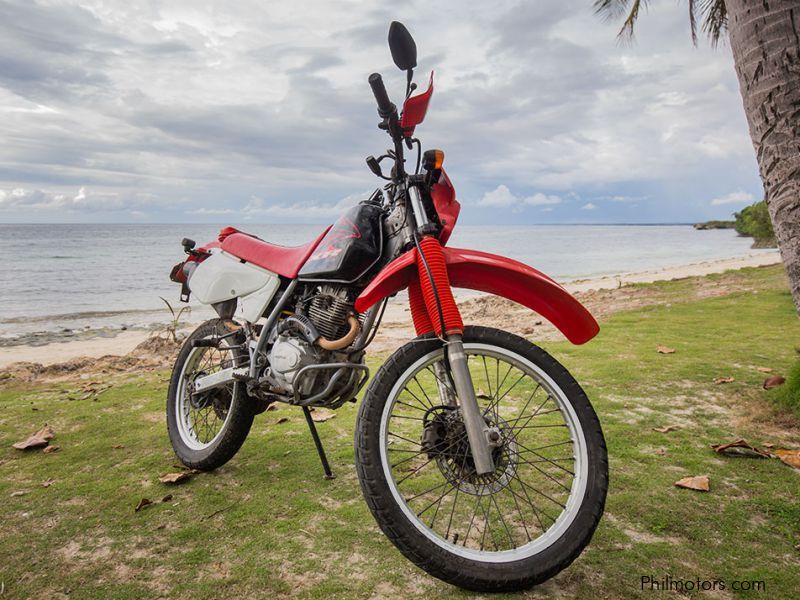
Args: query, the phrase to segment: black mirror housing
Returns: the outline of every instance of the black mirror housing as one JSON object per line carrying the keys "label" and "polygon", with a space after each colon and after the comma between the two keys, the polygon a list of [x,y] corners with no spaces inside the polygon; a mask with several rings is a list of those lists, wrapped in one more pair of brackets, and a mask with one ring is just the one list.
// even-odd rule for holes
{"label": "black mirror housing", "polygon": [[405,71],[413,70],[417,65],[417,50],[415,41],[404,25],[398,21],[393,21],[390,26],[388,37],[388,41],[393,60],[397,67]]}

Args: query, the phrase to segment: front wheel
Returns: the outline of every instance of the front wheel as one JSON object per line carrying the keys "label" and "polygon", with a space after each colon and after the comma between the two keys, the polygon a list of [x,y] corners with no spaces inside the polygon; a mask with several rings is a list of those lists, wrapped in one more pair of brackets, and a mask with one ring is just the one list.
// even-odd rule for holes
{"label": "front wheel", "polygon": [[462,419],[444,368],[442,343],[435,338],[418,338],[395,352],[376,374],[361,405],[356,433],[356,465],[364,496],[381,529],[407,558],[432,575],[457,586],[478,591],[516,591],[543,582],[568,566],[589,542],[603,512],[608,483],[607,452],[599,421],[583,390],[565,368],[543,350],[520,337],[492,328],[466,327],[463,340],[472,379],[486,425],[496,433],[492,451],[495,472],[478,476],[473,463]]}

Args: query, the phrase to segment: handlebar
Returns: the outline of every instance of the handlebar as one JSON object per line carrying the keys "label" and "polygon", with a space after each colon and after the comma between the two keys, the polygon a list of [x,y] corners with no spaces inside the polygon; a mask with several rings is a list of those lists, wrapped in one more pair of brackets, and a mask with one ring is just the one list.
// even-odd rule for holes
{"label": "handlebar", "polygon": [[369,76],[368,81],[371,87],[378,106],[378,113],[381,118],[385,119],[395,114],[396,116],[396,107],[390,100],[380,74],[378,73],[374,73]]}

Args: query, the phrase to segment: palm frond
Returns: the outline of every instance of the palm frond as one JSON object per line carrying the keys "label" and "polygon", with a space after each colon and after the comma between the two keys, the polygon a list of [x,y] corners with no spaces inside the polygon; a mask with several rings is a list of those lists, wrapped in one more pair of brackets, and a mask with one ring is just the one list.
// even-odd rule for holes
{"label": "palm frond", "polygon": [[724,32],[727,32],[727,9],[724,0],[706,0],[707,6],[704,11],[703,30],[708,36],[712,46],[717,46]]}
{"label": "palm frond", "polygon": [[593,5],[596,14],[600,15],[607,20],[615,20],[627,11],[630,0],[594,0]]}
{"label": "palm frond", "polygon": [[624,15],[626,15],[621,28],[618,34],[618,39],[622,41],[629,41],[633,39],[634,35],[634,28],[642,7],[646,7],[650,0],[595,0],[594,5],[595,12],[603,16],[608,20],[614,20]]}
{"label": "palm frond", "polygon": [[[688,4],[690,31],[693,44],[697,45],[698,39],[698,23],[701,23],[702,30],[708,37],[713,47],[717,46],[727,28],[727,11],[724,0],[687,0]],[[594,0],[593,5],[596,14],[600,15],[607,20],[615,20],[624,16],[624,20],[617,39],[628,41],[634,38],[634,28],[642,8],[648,6],[650,0]]]}

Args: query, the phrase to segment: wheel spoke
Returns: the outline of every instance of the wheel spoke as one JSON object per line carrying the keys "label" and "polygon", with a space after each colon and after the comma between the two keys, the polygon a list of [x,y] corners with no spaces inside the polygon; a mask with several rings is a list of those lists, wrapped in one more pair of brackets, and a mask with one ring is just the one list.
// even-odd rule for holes
{"label": "wheel spoke", "polygon": [[237,388],[235,384],[229,384],[223,387],[203,392],[199,397],[193,394],[193,383],[197,378],[218,372],[230,364],[232,359],[216,348],[198,347],[193,349],[185,361],[176,400],[177,404],[176,411],[179,422],[179,431],[182,438],[189,447],[196,450],[206,447],[219,435],[227,420]]}
{"label": "wheel spoke", "polygon": [[541,454],[533,450],[527,448],[522,444],[518,441],[516,443],[526,451],[532,453],[542,459],[552,464],[558,468],[566,472],[572,476],[575,476],[574,472],[553,461]]}
{"label": "wheel spoke", "polygon": [[[388,468],[387,480],[411,512],[405,512],[416,527],[441,544],[463,548],[462,552],[482,552],[483,557],[502,551],[519,551],[543,537],[554,535],[550,530],[565,512],[579,472],[584,473],[586,456],[572,437],[577,425],[574,413],[568,413],[566,396],[538,366],[499,346],[472,348],[465,342],[468,365],[482,405],[481,411],[488,426],[501,431],[501,439],[491,448],[496,471],[480,475],[476,472],[459,405],[446,406],[445,395],[455,394],[452,383],[437,364],[443,361],[441,350],[431,351],[427,358],[402,375],[383,417],[385,457],[393,456],[394,461],[383,459],[384,468]],[[567,456],[562,446],[573,446],[575,455]]]}

